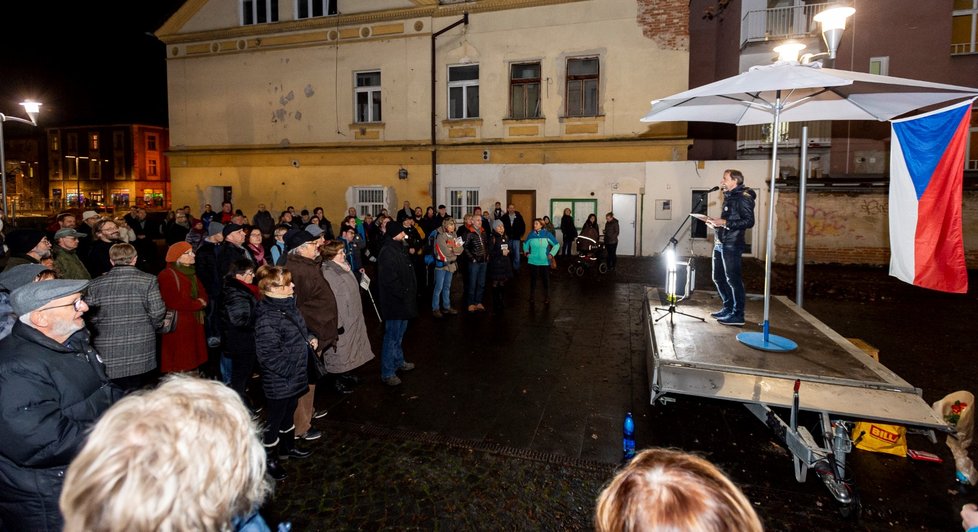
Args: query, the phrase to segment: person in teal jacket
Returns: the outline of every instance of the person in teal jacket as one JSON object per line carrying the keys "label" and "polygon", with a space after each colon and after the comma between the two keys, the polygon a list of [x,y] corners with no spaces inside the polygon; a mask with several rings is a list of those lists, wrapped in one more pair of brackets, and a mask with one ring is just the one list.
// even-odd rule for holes
{"label": "person in teal jacket", "polygon": [[544,295],[544,303],[549,305],[549,276],[550,262],[555,251],[560,247],[554,235],[545,229],[543,221],[538,218],[533,220],[533,229],[523,244],[523,250],[527,257],[527,261],[531,269],[530,302],[534,302],[535,291],[537,276],[541,277]]}

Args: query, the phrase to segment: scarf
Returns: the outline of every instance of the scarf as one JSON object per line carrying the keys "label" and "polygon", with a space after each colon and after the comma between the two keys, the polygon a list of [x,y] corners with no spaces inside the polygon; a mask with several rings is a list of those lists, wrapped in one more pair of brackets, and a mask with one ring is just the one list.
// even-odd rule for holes
{"label": "scarf", "polygon": [[[173,265],[173,269],[180,274],[181,274],[190,281],[190,295],[191,299],[197,299],[199,294],[198,285],[198,281],[195,270],[193,266],[189,266],[174,262]],[[203,324],[204,322],[204,310],[202,309],[194,312],[194,317],[198,323]]]}
{"label": "scarf", "polygon": [[258,266],[266,265],[265,254],[265,250],[263,246],[255,246],[250,243],[246,244],[247,249],[251,251],[254,261]]}

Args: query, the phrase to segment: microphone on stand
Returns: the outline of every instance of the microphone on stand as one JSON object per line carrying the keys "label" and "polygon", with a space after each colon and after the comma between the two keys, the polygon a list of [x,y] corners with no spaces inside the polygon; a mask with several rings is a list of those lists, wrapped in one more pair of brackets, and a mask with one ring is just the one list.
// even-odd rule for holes
{"label": "microphone on stand", "polygon": [[720,188],[719,186],[715,186],[712,188],[705,192],[707,193],[711,193],[720,190]]}

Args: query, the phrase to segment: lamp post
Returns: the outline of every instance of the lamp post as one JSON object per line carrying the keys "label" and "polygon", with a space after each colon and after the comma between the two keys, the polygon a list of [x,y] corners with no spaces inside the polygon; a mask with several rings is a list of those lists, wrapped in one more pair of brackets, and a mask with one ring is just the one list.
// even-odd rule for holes
{"label": "lamp post", "polygon": [[30,120],[26,120],[22,118],[10,116],[0,113],[0,172],[2,172],[2,191],[4,215],[9,216],[9,206],[7,190],[6,163],[5,159],[3,133],[3,125],[7,120],[12,121],[25,123],[33,126],[37,126],[36,120],[41,103],[28,100],[20,103],[24,108]]}

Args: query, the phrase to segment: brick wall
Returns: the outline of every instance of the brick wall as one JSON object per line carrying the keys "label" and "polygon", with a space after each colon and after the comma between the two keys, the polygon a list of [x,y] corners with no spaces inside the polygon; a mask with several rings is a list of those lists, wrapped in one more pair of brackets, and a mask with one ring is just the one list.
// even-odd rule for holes
{"label": "brick wall", "polygon": [[689,51],[689,0],[636,0],[638,7],[637,23],[642,27],[644,35],[654,41],[660,48],[679,51]]}
{"label": "brick wall", "polygon": [[[805,263],[825,263],[887,265],[890,259],[888,221],[888,193],[885,189],[853,192],[807,192],[806,199]],[[779,191],[776,213],[775,253],[771,260],[778,263],[791,264],[796,263],[798,191]],[[963,195],[963,230],[966,262],[969,268],[978,268],[978,191],[965,191]],[[762,234],[766,227],[760,229],[755,238]]]}

